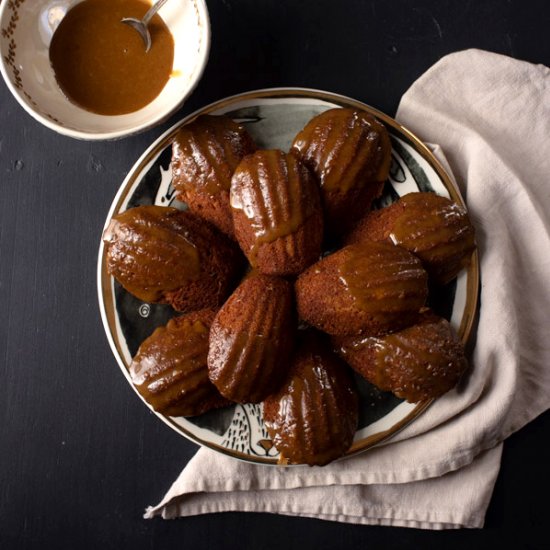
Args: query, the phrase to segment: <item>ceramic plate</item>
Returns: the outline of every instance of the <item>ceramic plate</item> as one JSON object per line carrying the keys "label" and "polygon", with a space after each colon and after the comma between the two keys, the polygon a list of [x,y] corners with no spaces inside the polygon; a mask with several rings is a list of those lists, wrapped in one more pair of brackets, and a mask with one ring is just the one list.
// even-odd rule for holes
{"label": "ceramic plate", "polygon": [[[392,140],[392,167],[384,192],[376,207],[388,205],[402,195],[412,191],[432,191],[464,204],[455,186],[427,147],[412,134],[386,115],[356,100],[326,92],[303,89],[272,89],[246,93],[224,99],[207,106],[188,116],[165,133],[139,159],[122,184],[108,214],[105,227],[113,216],[133,206],[153,204],[182,208],[186,206],[175,199],[171,179],[171,142],[179,127],[200,114],[224,114],[243,124],[254,138],[260,148],[288,149],[296,133],[315,115],[327,109],[340,106],[363,109],[373,114],[387,126]],[[192,418],[157,416],[181,434],[200,444],[234,457],[257,463],[277,464],[278,452],[272,445],[262,421],[261,405],[237,405]],[[104,246],[100,244],[98,267],[98,289],[102,318],[109,342],[122,371],[132,386],[128,372],[129,365],[140,344],[157,326],[165,324],[175,313],[169,306],[143,303],[126,292],[106,271]],[[431,401],[410,404],[378,389],[357,377],[360,394],[360,420],[353,444],[347,455],[363,451],[387,439],[414,419],[427,408]],[[463,270],[456,280],[431,295],[430,307],[450,321],[465,343],[471,331],[476,307],[479,279],[477,254],[468,270]]]}

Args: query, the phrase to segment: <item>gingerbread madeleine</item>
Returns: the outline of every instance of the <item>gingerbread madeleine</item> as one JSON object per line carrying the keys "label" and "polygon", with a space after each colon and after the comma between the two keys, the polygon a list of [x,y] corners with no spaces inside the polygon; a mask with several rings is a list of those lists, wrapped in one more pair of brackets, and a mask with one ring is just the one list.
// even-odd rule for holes
{"label": "gingerbread madeleine", "polygon": [[205,221],[189,212],[161,206],[140,206],[126,211],[113,217],[103,236],[106,248],[106,262],[108,271],[129,292],[143,301],[157,303],[170,303],[177,311],[189,311],[220,305],[230,292],[242,266],[242,256],[234,243]]}
{"label": "gingerbread madeleine", "polygon": [[261,150],[244,158],[236,169],[231,182],[231,203],[236,238],[252,266],[263,273],[273,275],[289,275],[298,274],[319,258],[321,252],[322,230],[322,215],[318,187],[308,169],[295,157],[278,150]]}
{"label": "gingerbread madeleine", "polygon": [[221,308],[212,325],[208,358],[209,377],[222,395],[233,401],[241,403],[259,403],[268,395],[279,388],[288,371],[289,363],[289,356],[293,346],[296,323],[293,309],[292,288],[289,282],[278,277],[256,274],[245,279]]}
{"label": "gingerbread madeleine", "polygon": [[419,323],[398,332],[377,337],[347,336],[333,338],[333,343],[340,354],[356,371],[381,390],[393,392],[397,396],[413,403],[427,399],[438,397],[455,387],[468,365],[462,344],[447,321],[430,312],[424,312],[420,318]]}
{"label": "gingerbread madeleine", "polygon": [[263,406],[265,425],[274,445],[281,454],[280,462],[288,464],[305,464],[322,466],[344,455],[351,446],[357,428],[358,416],[358,397],[348,366],[336,355],[332,352],[319,335],[310,329],[301,334],[301,342],[292,360],[289,374],[280,389],[265,400]]}
{"label": "gingerbread madeleine", "polygon": [[317,177],[320,185],[326,228],[329,234],[340,235],[351,228],[354,223],[370,208],[372,201],[382,193],[384,183],[388,177],[391,160],[391,144],[387,130],[383,124],[365,111],[342,108],[334,108],[326,111],[314,117],[295,138],[290,151],[297,155],[313,172]]}
{"label": "gingerbread madeleine", "polygon": [[173,140],[172,149],[172,182],[177,194],[177,198],[188,204],[191,210],[210,222],[227,235],[233,236],[233,225],[229,197],[231,178],[236,167],[244,156],[255,151],[256,147],[253,140],[244,127],[224,116],[201,115],[180,129]]}
{"label": "gingerbread madeleine", "polygon": [[228,405],[228,401],[221,396],[208,377],[207,360],[209,328],[216,311],[207,309],[174,318],[165,326],[157,328],[141,345],[130,366],[129,372],[133,383],[146,402],[157,412],[171,416],[195,416],[216,408]]}
{"label": "gingerbread madeleine", "polygon": [[475,249],[475,232],[465,209],[450,199],[428,192],[417,192],[407,194],[388,207],[370,213],[361,220],[345,241],[349,244],[369,240],[380,241],[385,240],[405,248],[419,257],[430,276],[436,283],[445,284],[451,281],[471,260],[472,254]]}
{"label": "gingerbread madeleine", "polygon": [[324,465],[344,455],[351,445],[358,425],[358,398],[348,366],[328,349],[318,335],[313,335],[309,330],[292,361],[290,373],[280,390],[266,399],[263,406],[265,426],[275,446],[281,454],[281,462],[295,464]]}
{"label": "gingerbread madeleine", "polygon": [[427,297],[427,274],[418,259],[405,249],[383,242],[365,242],[348,246],[319,261],[299,276],[295,285],[297,307],[300,318],[323,331],[333,335],[356,334],[378,334],[405,327],[414,323]]}

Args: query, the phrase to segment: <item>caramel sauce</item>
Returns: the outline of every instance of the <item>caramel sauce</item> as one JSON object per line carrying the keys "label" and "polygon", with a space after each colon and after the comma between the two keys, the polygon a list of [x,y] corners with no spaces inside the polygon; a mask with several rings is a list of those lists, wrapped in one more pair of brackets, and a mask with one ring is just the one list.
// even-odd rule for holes
{"label": "caramel sauce", "polygon": [[175,290],[190,280],[196,280],[200,274],[200,259],[197,247],[186,237],[186,230],[180,219],[182,213],[176,209],[157,206],[144,206],[130,209],[113,217],[102,238],[107,246],[107,264],[109,271],[128,291],[144,301],[153,302],[157,301],[165,291]]}
{"label": "caramel sauce", "polygon": [[348,248],[354,250],[339,269],[339,278],[349,291],[363,311],[378,314],[382,311],[390,312],[403,310],[407,309],[407,303],[415,305],[419,301],[419,308],[425,296],[427,276],[419,261],[409,253],[394,246],[383,243],[364,243],[360,245],[352,245]]}
{"label": "caramel sauce", "polygon": [[174,40],[168,28],[157,13],[149,25],[152,42],[151,49],[146,54],[143,40],[136,30],[121,22],[122,17],[132,17],[141,19],[150,7],[150,3],[139,0],[85,0],[69,10],[54,33],[49,50],[50,59],[58,84],[69,100],[87,110],[101,115],[120,115],[137,111],[152,102],[160,93],[171,75],[174,55]]}

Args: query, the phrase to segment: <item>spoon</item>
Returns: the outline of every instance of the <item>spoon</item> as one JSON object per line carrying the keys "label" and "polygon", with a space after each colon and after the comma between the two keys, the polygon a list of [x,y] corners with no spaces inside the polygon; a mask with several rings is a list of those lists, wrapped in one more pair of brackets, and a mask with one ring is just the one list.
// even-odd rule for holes
{"label": "spoon", "polygon": [[124,18],[120,21],[130,26],[138,32],[142,38],[145,44],[145,49],[146,53],[151,49],[151,38],[148,25],[153,17],[158,11],[168,0],[159,0],[149,9],[141,20],[134,18]]}

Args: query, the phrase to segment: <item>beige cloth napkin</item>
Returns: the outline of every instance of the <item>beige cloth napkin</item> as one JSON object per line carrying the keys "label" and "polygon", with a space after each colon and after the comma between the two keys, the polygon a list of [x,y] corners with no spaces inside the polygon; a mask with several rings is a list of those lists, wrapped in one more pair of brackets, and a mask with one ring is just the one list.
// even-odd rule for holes
{"label": "beige cloth napkin", "polygon": [[476,226],[482,277],[480,317],[470,376],[456,389],[435,402],[427,412],[383,446],[323,468],[313,467],[272,468],[240,462],[201,448],[174,483],[160,504],[147,510],[145,518],[160,515],[165,518],[225,511],[260,511],[356,523],[432,528],[481,527],[498,472],[503,440],[550,406],[550,291],[550,69],[475,49],[448,55],[423,75],[403,96],[396,118],[425,141],[438,144],[446,155]]}

